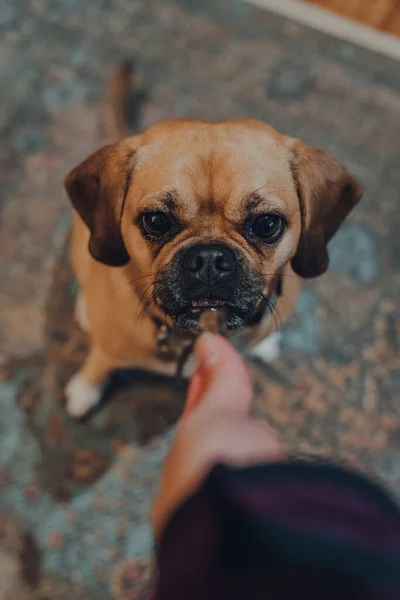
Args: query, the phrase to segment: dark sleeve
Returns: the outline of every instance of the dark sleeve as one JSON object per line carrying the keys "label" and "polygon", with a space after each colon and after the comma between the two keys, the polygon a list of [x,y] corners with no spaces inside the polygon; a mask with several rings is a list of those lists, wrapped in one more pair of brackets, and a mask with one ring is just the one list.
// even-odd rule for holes
{"label": "dark sleeve", "polygon": [[326,463],[294,462],[256,466],[249,468],[231,468],[221,465],[215,467],[200,490],[181,506],[167,525],[157,550],[158,576],[155,600],[254,600],[260,598],[267,600],[400,600],[400,513],[398,507],[384,491],[363,477]]}

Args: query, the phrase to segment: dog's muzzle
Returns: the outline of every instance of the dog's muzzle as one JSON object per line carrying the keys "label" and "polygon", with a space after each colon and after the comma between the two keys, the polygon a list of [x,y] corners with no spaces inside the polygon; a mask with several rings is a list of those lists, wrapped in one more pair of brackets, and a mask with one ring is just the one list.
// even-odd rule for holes
{"label": "dog's muzzle", "polygon": [[199,317],[202,310],[217,307],[223,307],[227,309],[228,321],[226,325],[230,328],[241,327],[254,312],[259,304],[262,296],[262,280],[258,273],[246,266],[245,260],[234,250],[226,244],[218,242],[198,243],[179,251],[159,275],[156,290],[159,305],[165,313],[171,317],[177,326],[196,330],[199,326]]}

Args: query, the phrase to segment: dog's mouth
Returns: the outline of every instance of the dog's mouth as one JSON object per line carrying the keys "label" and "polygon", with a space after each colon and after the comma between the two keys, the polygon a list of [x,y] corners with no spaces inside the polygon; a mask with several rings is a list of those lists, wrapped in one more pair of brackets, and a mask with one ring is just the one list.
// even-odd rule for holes
{"label": "dog's mouth", "polygon": [[236,330],[253,323],[259,312],[261,303],[264,298],[263,290],[264,286],[261,276],[252,270],[244,268],[243,264],[239,262],[234,277],[220,280],[208,282],[196,281],[189,286],[182,274],[184,272],[178,256],[170,266],[160,273],[155,290],[156,301],[159,308],[172,322],[175,327],[201,333],[202,329],[200,318],[204,311],[215,309],[222,309],[226,319],[226,329],[231,330]]}
{"label": "dog's mouth", "polygon": [[245,326],[252,317],[253,311],[244,310],[234,304],[227,301],[208,298],[204,298],[199,300],[193,300],[191,303],[172,313],[166,309],[164,312],[169,315],[174,323],[178,328],[191,330],[196,333],[202,330],[200,319],[201,315],[204,311],[215,309],[223,309],[226,316],[226,328],[229,330],[234,330]]}
{"label": "dog's mouth", "polygon": [[193,300],[191,306],[191,311],[193,314],[197,314],[204,310],[207,310],[215,308],[226,308],[228,305],[226,301],[209,298],[205,298],[198,300]]}

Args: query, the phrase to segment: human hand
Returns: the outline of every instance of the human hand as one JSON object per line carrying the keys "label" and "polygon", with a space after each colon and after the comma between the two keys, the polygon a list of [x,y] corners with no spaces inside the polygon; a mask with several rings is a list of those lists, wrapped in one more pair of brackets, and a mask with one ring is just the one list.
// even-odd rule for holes
{"label": "human hand", "polygon": [[185,409],[177,428],[175,437],[168,456],[165,462],[161,486],[154,505],[152,518],[154,534],[158,537],[173,511],[200,486],[205,477],[216,463],[224,463],[235,466],[242,466],[262,462],[271,462],[281,459],[283,452],[275,432],[264,422],[249,417],[252,395],[252,387],[247,369],[241,357],[226,339],[212,334],[206,333],[199,338],[195,350],[199,365],[190,382]]}

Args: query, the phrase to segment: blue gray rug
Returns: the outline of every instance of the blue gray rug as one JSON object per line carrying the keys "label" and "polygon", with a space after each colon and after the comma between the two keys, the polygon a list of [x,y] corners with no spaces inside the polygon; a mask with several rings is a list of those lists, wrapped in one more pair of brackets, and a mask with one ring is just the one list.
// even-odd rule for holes
{"label": "blue gray rug", "polygon": [[99,113],[105,87],[120,59],[135,57],[141,77],[140,87],[145,91],[140,127],[171,117],[195,117],[214,120],[246,115],[268,121],[275,127],[328,150],[346,163],[364,181],[365,198],[331,244],[330,273],[304,288],[292,320],[285,332],[282,358],[269,368],[256,363],[250,365],[256,392],[255,411],[278,427],[291,451],[341,458],[383,480],[395,493],[400,493],[400,334],[399,323],[400,195],[400,71],[398,63],[313,31],[284,18],[229,0],[38,0],[34,2],[6,1],[0,10],[1,54],[3,60],[0,162],[1,183],[0,250],[0,598],[37,599],[89,598],[135,600],[149,597],[152,575],[152,542],[147,518],[171,432],[182,407],[185,390],[174,382],[140,373],[117,373],[110,383],[109,403],[91,420],[80,425],[68,420],[63,409],[63,385],[85,356],[87,341],[71,320],[75,285],[68,261],[67,249],[71,212],[61,185],[66,172],[104,141]]}

